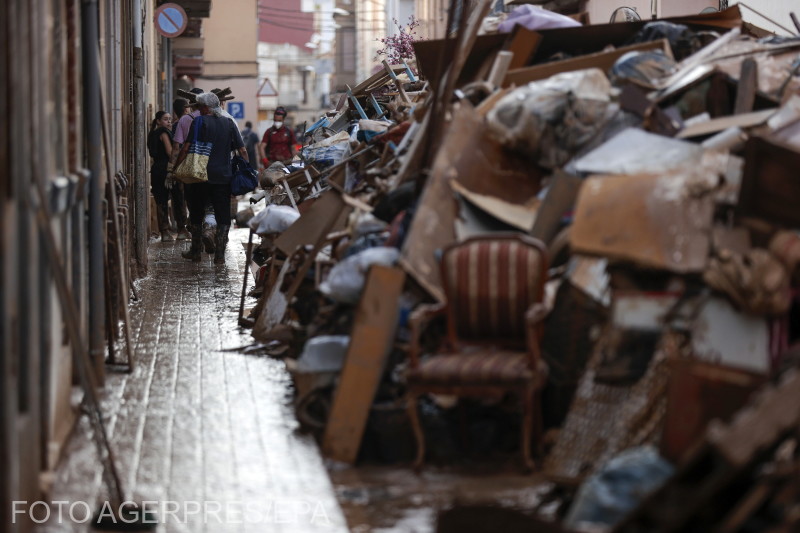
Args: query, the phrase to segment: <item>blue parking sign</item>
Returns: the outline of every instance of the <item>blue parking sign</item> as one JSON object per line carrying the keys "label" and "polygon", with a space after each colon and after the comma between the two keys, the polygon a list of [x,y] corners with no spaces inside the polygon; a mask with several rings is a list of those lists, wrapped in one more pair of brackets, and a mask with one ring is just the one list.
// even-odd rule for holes
{"label": "blue parking sign", "polygon": [[235,119],[245,119],[244,102],[239,102],[232,101],[228,103],[228,107],[227,109],[229,114]]}

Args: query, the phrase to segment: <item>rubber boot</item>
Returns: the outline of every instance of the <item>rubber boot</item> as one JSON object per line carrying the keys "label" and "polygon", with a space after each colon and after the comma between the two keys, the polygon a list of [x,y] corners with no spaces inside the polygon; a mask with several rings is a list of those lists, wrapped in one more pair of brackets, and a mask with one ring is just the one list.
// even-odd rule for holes
{"label": "rubber boot", "polygon": [[183,258],[190,259],[194,262],[201,262],[202,239],[201,230],[199,226],[190,226],[191,238],[192,236],[190,249],[181,254]]}
{"label": "rubber boot", "polygon": [[207,253],[211,254],[215,253],[215,246],[216,232],[217,226],[212,226],[208,224],[204,223],[202,233],[202,240],[204,248]]}
{"label": "rubber boot", "polygon": [[157,219],[162,242],[172,242],[175,240],[170,232],[169,214],[168,206],[163,204],[157,204]]}
{"label": "rubber boot", "polygon": [[215,243],[215,247],[214,264],[225,264],[225,252],[228,239],[228,233],[230,226],[228,225],[218,225],[217,228]]}
{"label": "rubber boot", "polygon": [[184,197],[183,184],[179,183],[175,183],[171,192],[172,206],[173,213],[177,227],[177,240],[187,240],[191,238],[188,228],[188,220],[186,214],[186,205]]}

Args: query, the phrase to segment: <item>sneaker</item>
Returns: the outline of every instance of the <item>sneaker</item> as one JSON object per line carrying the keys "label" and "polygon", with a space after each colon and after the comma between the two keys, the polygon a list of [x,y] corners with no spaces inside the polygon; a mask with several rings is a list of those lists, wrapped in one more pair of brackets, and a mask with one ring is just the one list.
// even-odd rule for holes
{"label": "sneaker", "polygon": [[170,232],[166,231],[162,231],[161,234],[161,242],[174,242],[174,239],[175,240]]}
{"label": "sneaker", "polygon": [[191,238],[191,234],[184,228],[179,231],[177,235],[176,240],[180,241],[183,240],[190,240]]}

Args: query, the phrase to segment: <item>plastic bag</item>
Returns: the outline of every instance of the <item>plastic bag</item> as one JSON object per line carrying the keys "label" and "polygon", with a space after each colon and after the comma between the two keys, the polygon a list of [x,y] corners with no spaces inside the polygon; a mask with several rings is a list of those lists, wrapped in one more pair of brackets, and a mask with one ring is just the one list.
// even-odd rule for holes
{"label": "plastic bag", "polygon": [[351,217],[350,224],[352,229],[351,234],[355,238],[371,233],[381,232],[388,228],[388,223],[378,219],[370,213],[354,211]]}
{"label": "plastic bag", "polygon": [[534,6],[529,4],[525,4],[516,8],[509,14],[507,18],[498,25],[498,32],[505,33],[511,32],[515,25],[519,24],[530,30],[573,27],[582,26],[579,22],[567,16],[544,9],[538,6]]}
{"label": "plastic bag", "polygon": [[297,369],[301,372],[335,372],[341,370],[350,341],[350,337],[345,335],[325,335],[309,339],[305,344],[302,352],[297,361]]}
{"label": "plastic bag", "polygon": [[499,100],[487,116],[488,131],[504,145],[530,156],[545,168],[556,168],[562,166],[600,131],[607,120],[611,102],[610,95],[612,88],[604,73],[598,68],[589,69],[559,74],[545,80],[534,82],[514,90]]}
{"label": "plastic bag", "polygon": [[382,247],[375,247],[363,251],[345,259],[332,268],[328,277],[320,286],[320,291],[329,298],[341,303],[357,304],[364,286],[366,274],[370,266],[377,264],[387,266],[394,265],[398,259],[400,254],[396,248]]}
{"label": "plastic bag", "polygon": [[584,523],[612,526],[617,523],[639,504],[647,495],[661,486],[672,474],[674,470],[671,464],[661,458],[654,447],[646,446],[626,450],[611,459],[597,472],[591,475],[580,488],[563,524],[569,529],[579,529],[579,525]]}
{"label": "plastic bag", "polygon": [[290,227],[301,215],[293,208],[286,206],[269,205],[253,217],[249,222],[249,226],[256,233],[260,235],[275,233],[281,233]]}
{"label": "plastic bag", "polygon": [[348,141],[329,146],[317,147],[307,147],[302,150],[303,157],[308,164],[313,164],[320,170],[339,163],[344,159],[344,155],[350,146]]}
{"label": "plastic bag", "polygon": [[625,54],[617,60],[610,70],[612,80],[616,85],[621,81],[630,81],[650,89],[654,89],[654,81],[671,74],[675,70],[676,62],[661,51],[655,51],[641,52],[633,51]]}

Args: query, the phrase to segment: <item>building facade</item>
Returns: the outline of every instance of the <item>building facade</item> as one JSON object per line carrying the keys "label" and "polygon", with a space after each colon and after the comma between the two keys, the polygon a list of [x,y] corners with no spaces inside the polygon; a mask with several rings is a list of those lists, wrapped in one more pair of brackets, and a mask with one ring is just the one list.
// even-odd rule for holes
{"label": "building facade", "polygon": [[259,98],[259,118],[258,129],[261,133],[272,124],[272,113],[279,104],[290,112],[286,122],[293,127],[305,121],[313,121],[330,103],[331,80],[334,72],[333,56],[334,28],[334,0],[260,0],[259,20],[260,24],[258,50],[259,72],[259,86],[265,96]]}
{"label": "building facade", "polygon": [[[34,525],[27,515],[12,516],[9,502],[47,499],[49,473],[55,469],[79,413],[75,399],[79,381],[76,361],[87,356],[95,377],[102,385],[110,334],[114,338],[120,306],[127,306],[129,281],[147,273],[149,201],[149,163],[144,140],[154,111],[168,106],[172,96],[172,44],[157,33],[153,23],[157,0],[6,0],[0,4],[0,72],[0,186],[0,428],[0,529],[9,533],[29,533]],[[208,13],[210,0],[181,0],[196,30]],[[112,220],[111,197],[117,201],[119,216]]]}
{"label": "building facade", "polygon": [[258,118],[258,110],[256,94],[258,89],[258,74],[257,45],[259,25],[257,20],[258,10],[257,0],[226,0],[222,2],[212,2],[209,17],[203,23],[204,46],[203,46],[201,75],[194,79],[194,85],[208,91],[212,89],[230,87],[236,99],[226,103],[226,109],[234,116],[241,129],[247,121],[257,122]]}

